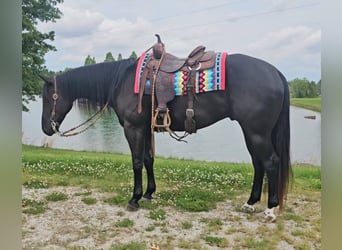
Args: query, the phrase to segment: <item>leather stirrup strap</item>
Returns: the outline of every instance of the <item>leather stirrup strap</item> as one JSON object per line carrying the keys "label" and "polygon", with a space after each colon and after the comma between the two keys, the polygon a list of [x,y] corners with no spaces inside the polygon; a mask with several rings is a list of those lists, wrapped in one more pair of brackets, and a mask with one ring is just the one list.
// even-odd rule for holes
{"label": "leather stirrup strap", "polygon": [[138,113],[139,115],[142,111],[142,100],[144,93],[145,89],[145,85],[147,77],[149,70],[148,65],[147,65],[142,74],[140,82],[139,96],[138,109]]}
{"label": "leather stirrup strap", "polygon": [[191,134],[196,132],[196,123],[194,119],[194,111],[193,107],[194,95],[194,89],[196,78],[197,69],[191,69],[190,72],[190,76],[187,83],[188,101],[188,106],[186,110],[185,130],[187,132]]}
{"label": "leather stirrup strap", "polygon": [[195,80],[196,82],[196,71],[197,70],[193,69],[190,71],[190,75],[189,80],[187,84],[188,100],[188,109],[193,109],[194,90]]}

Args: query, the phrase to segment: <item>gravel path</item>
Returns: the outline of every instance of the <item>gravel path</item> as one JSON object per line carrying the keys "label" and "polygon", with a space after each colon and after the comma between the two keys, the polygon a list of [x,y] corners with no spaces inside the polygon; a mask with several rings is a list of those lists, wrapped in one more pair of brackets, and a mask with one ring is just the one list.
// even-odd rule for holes
{"label": "gravel path", "polygon": [[[304,196],[297,198],[289,204],[292,210],[287,217],[280,215],[276,223],[266,223],[262,221],[263,204],[258,204],[256,213],[251,215],[240,212],[238,208],[244,202],[246,197],[237,199],[240,204],[235,204],[228,200],[222,203],[218,203],[217,208],[206,212],[188,212],[180,211],[170,207],[159,208],[166,212],[165,218],[155,220],[150,217],[151,209],[141,209],[136,212],[127,212],[124,207],[111,205],[103,201],[114,195],[94,190],[88,190],[77,187],[53,187],[46,189],[27,189],[23,186],[22,195],[23,199],[27,199],[46,202],[47,209],[44,213],[35,215],[23,213],[22,218],[22,241],[23,249],[109,249],[133,242],[140,243],[145,243],[147,249],[249,249],[254,246],[262,246],[263,242],[276,241],[276,249],[294,249],[299,246],[309,249],[321,249],[320,222],[320,194],[315,194],[319,199],[309,199]],[[68,199],[64,201],[47,202],[44,197],[53,192],[61,192],[68,195]],[[85,196],[79,194],[91,191],[87,197],[95,198],[97,202],[92,205],[85,204],[82,200]],[[124,222],[133,222],[125,226]],[[312,213],[307,213],[308,208]]]}

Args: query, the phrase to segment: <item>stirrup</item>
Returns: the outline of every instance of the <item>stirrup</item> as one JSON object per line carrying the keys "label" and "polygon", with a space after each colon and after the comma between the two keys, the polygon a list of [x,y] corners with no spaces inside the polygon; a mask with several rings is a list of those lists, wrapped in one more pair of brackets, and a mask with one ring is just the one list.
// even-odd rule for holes
{"label": "stirrup", "polygon": [[170,124],[171,126],[171,118],[169,114],[169,109],[167,108],[166,112],[164,114],[163,120],[163,124],[159,124],[157,123],[157,119],[159,114],[159,110],[157,109],[156,108],[155,114],[153,118],[153,126],[157,128],[162,128],[164,129],[169,128]]}

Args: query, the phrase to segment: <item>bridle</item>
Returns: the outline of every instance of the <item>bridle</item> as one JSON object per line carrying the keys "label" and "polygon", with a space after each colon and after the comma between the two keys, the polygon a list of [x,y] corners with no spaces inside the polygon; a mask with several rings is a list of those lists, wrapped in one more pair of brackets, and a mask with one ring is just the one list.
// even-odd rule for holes
{"label": "bridle", "polygon": [[56,111],[56,107],[58,96],[57,91],[56,76],[54,76],[53,79],[54,91],[52,95],[53,105],[51,114],[50,119],[50,123],[52,128],[54,132],[58,134],[60,133],[57,128],[58,123],[53,119],[55,119]]}
{"label": "bridle", "polygon": [[[57,85],[56,76],[54,76],[53,79],[53,83],[54,91],[52,95],[53,105],[51,114],[50,119],[50,123],[52,130],[60,136],[63,137],[67,137],[77,135],[81,133],[82,133],[90,128],[95,125],[95,124],[104,113],[108,105],[108,100],[105,104],[102,108],[102,109],[97,112],[84,122],[79,125],[72,128],[66,131],[62,132],[57,129],[58,124],[55,120],[56,113],[56,109],[57,101],[59,97],[57,91]],[[88,123],[90,124],[86,127],[78,131],[74,131],[77,129],[81,127]]]}

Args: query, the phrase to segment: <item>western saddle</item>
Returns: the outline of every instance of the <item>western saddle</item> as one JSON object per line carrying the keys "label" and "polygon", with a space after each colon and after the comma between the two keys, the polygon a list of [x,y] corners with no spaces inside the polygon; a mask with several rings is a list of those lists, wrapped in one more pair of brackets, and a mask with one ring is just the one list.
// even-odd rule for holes
{"label": "western saddle", "polygon": [[[152,54],[143,70],[139,92],[139,97],[138,112],[142,112],[142,98],[144,91],[146,81],[149,80],[151,85],[152,105],[152,130],[155,126],[160,131],[170,131],[169,127],[171,123],[167,103],[174,99],[175,95],[174,85],[172,84],[174,72],[180,71],[187,72],[186,91],[188,98],[188,105],[185,113],[186,117],[185,122],[185,131],[190,134],[196,132],[196,125],[194,117],[195,113],[193,104],[195,94],[194,89],[196,78],[196,71],[212,68],[215,66],[215,59],[216,53],[213,51],[205,51],[205,47],[201,45],[196,47],[188,56],[187,58],[179,58],[169,53],[165,52],[165,46],[161,41],[160,36],[156,33],[157,43],[152,46]],[[155,110],[155,96],[156,98],[157,107]]]}

